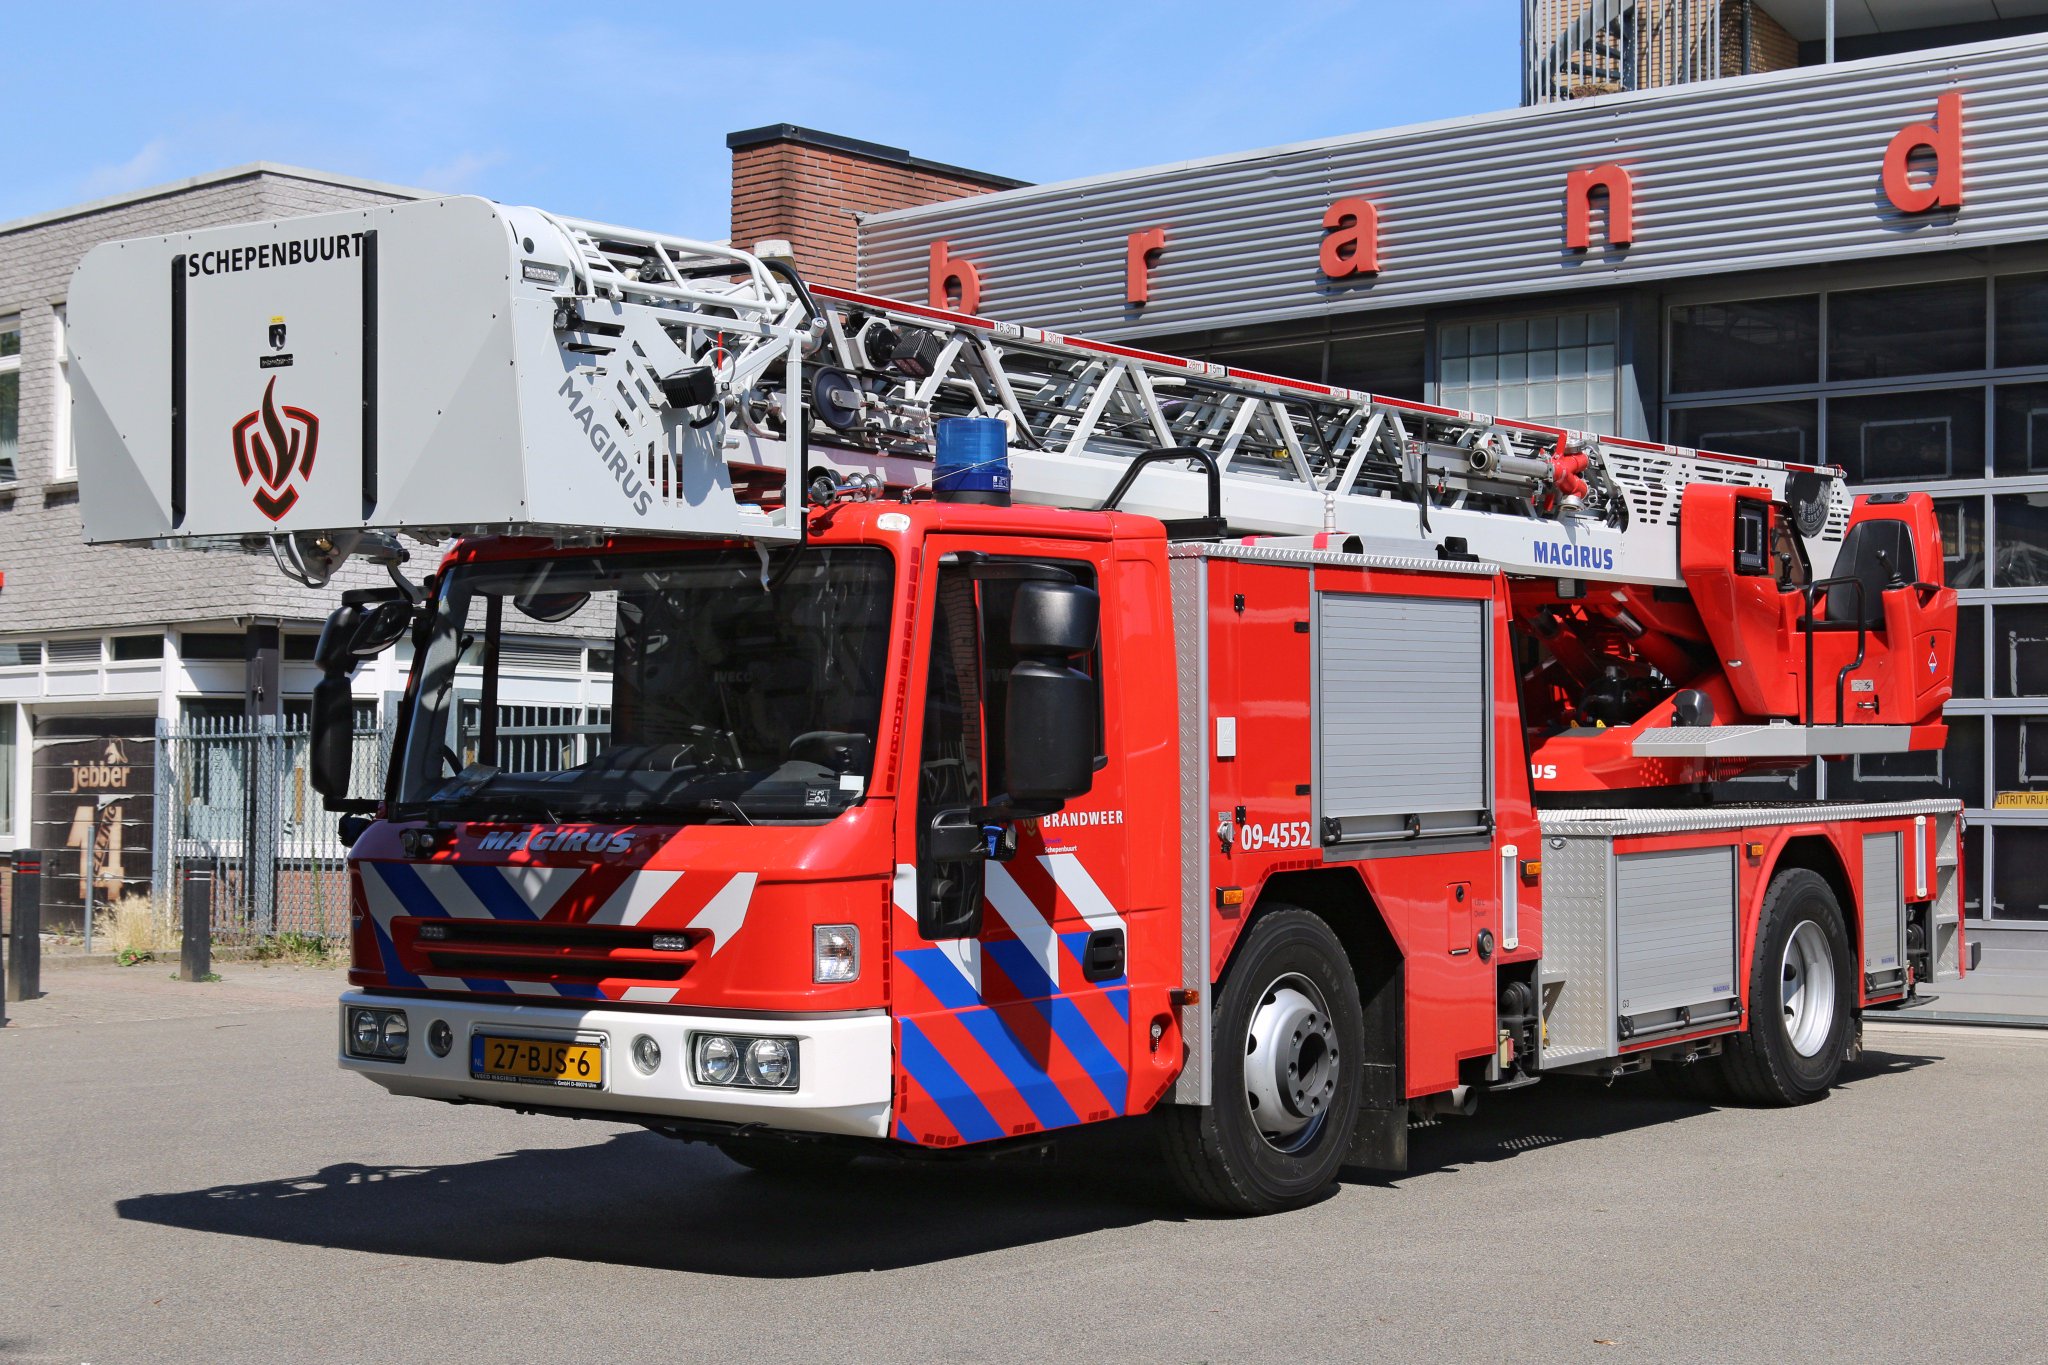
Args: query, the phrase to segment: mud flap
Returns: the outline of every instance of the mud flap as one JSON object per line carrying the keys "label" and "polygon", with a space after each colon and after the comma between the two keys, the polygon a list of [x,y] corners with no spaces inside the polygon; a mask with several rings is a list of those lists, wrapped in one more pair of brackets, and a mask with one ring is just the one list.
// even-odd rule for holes
{"label": "mud flap", "polygon": [[1408,1106],[1402,1094],[1398,1065],[1370,1062],[1361,1068],[1362,1094],[1353,1137],[1345,1165],[1374,1170],[1402,1172],[1408,1167]]}

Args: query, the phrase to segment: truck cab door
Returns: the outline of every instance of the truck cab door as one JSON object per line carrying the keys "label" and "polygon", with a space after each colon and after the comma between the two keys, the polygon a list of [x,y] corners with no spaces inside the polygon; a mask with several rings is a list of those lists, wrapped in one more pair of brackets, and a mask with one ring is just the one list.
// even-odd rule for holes
{"label": "truck cab door", "polygon": [[1103,716],[1116,705],[1115,631],[1106,628],[1085,670],[1105,682],[1104,710],[1095,721],[1099,767],[1090,791],[1053,815],[992,825],[977,856],[955,857],[970,841],[955,813],[988,802],[1005,790],[1004,724],[1012,663],[1009,610],[1021,580],[976,575],[963,556],[1050,567],[1101,593],[1105,622],[1117,608],[1108,545],[1005,540],[999,557],[977,537],[936,537],[928,546],[910,669],[914,683],[905,738],[907,799],[899,803],[896,913],[892,920],[892,1012],[897,1016],[899,1081],[896,1137],[939,1146],[1065,1127],[1123,1113],[1128,1105],[1131,1035],[1128,998],[1123,765],[1108,754]]}

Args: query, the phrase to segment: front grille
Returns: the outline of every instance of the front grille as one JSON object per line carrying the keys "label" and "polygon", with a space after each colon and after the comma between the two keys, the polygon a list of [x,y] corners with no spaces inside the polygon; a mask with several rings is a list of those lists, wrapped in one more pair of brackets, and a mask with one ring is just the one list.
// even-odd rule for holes
{"label": "front grille", "polygon": [[704,930],[660,930],[663,940],[682,939],[687,946],[681,951],[654,948],[655,929],[544,922],[436,918],[393,921],[393,932],[402,958],[413,971],[431,974],[555,982],[593,983],[613,979],[678,983],[697,961],[699,946],[710,937]]}

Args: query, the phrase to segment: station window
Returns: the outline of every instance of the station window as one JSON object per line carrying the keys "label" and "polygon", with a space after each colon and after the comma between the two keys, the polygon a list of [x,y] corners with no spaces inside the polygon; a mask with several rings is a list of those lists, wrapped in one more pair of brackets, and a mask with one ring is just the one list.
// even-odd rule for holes
{"label": "station window", "polygon": [[1829,798],[1880,801],[1956,798],[1972,809],[1984,806],[1983,721],[1981,717],[1950,716],[1948,742],[1943,750],[1861,755],[1827,761],[1827,793]]}
{"label": "station window", "polygon": [[1994,498],[1994,587],[2048,587],[2048,492],[2001,494]]}
{"label": "station window", "polygon": [[1967,823],[1964,829],[1963,852],[1963,906],[1966,919],[1983,918],[1986,882],[1984,875],[1984,832],[1981,826]]}
{"label": "station window", "polygon": [[1693,448],[1799,463],[1814,463],[1818,458],[1818,401],[1806,400],[1672,409],[1667,436],[1672,443]]}
{"label": "station window", "polygon": [[[1954,696],[1960,700],[1985,697],[1985,674],[1983,652],[1985,607],[1976,605],[1966,605],[1958,607],[1954,672]],[[2048,674],[2029,683],[2048,692]]]}
{"label": "station window", "polygon": [[243,663],[248,655],[246,637],[240,633],[220,632],[182,632],[179,637],[180,656],[187,661],[226,662]]}
{"label": "station window", "polygon": [[1618,312],[1598,310],[1495,322],[1446,324],[1438,330],[1438,402],[1456,408],[1584,430],[1612,431],[1616,424],[1618,381]]}
{"label": "station window", "polygon": [[1986,365],[1986,289],[1982,277],[1831,293],[1828,297],[1827,378],[1836,381],[1854,381],[1983,369]]}
{"label": "station window", "polygon": [[2001,368],[2048,365],[2048,273],[1999,277],[1995,285],[1996,330],[1994,363]]}
{"label": "station window", "polygon": [[1827,450],[1829,462],[1844,467],[1852,483],[1894,483],[1984,477],[1984,396],[1982,386],[1963,388],[1835,396],[1829,400]]}
{"label": "station window", "polygon": [[1980,496],[1934,499],[1935,513],[1944,555],[1944,583],[1951,588],[1980,588],[1985,586],[1985,520],[1984,499]]}
{"label": "station window", "polygon": [[2000,919],[2048,920],[2048,826],[2003,826],[1994,832],[1991,901],[1992,917]]}
{"label": "station window", "polygon": [[2048,384],[2000,384],[1995,391],[1993,448],[1995,473],[1999,475],[2048,476]]}
{"label": "station window", "polygon": [[110,642],[111,657],[118,662],[149,661],[161,661],[164,651],[163,637],[159,634],[114,636]]}
{"label": "station window", "polygon": [[0,483],[11,483],[19,477],[19,439],[21,336],[19,317],[0,318]]}
{"label": "station window", "polygon": [[1673,307],[1670,320],[1671,388],[1672,393],[1813,384],[1819,377],[1819,297],[1812,296],[1708,303]]}
{"label": "station window", "polygon": [[[2048,696],[2048,604],[2001,604],[1992,607],[1993,634],[1993,695],[2000,697]],[[1958,650],[1962,648],[1959,629]]]}
{"label": "station window", "polygon": [[1992,754],[1994,797],[2011,793],[2048,791],[2048,714],[2023,714],[1994,716]]}
{"label": "station window", "polygon": [[1985,720],[1980,716],[1949,716],[1947,747],[1902,753],[1859,753],[1854,757],[1827,760],[1827,793],[1832,800],[1935,800],[1952,797],[1973,809],[1985,803]]}

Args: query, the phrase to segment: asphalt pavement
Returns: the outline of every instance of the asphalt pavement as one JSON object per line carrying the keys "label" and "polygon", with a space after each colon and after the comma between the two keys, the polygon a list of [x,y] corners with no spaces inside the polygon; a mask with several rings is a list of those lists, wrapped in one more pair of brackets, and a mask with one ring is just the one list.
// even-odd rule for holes
{"label": "asphalt pavement", "polygon": [[1864,1057],[1827,1101],[1795,1111],[1716,1109],[1670,1099],[1639,1079],[1606,1088],[1554,1078],[1415,1133],[1409,1175],[1356,1178],[1310,1209],[1256,1221],[1189,1217],[1176,1205],[1138,1127],[1096,1133],[1057,1161],[956,1166],[865,1161],[835,1181],[792,1185],[741,1170],[716,1152],[614,1124],[535,1118],[393,1098],[333,1066],[335,973],[225,963],[222,983],[185,985],[155,964],[45,974],[46,999],[14,1005],[0,1041],[0,1358],[49,1361],[1116,1360],[2011,1360],[2048,1358],[2048,1192],[2039,1139],[2048,1129],[2048,1033],[1873,1025]]}

